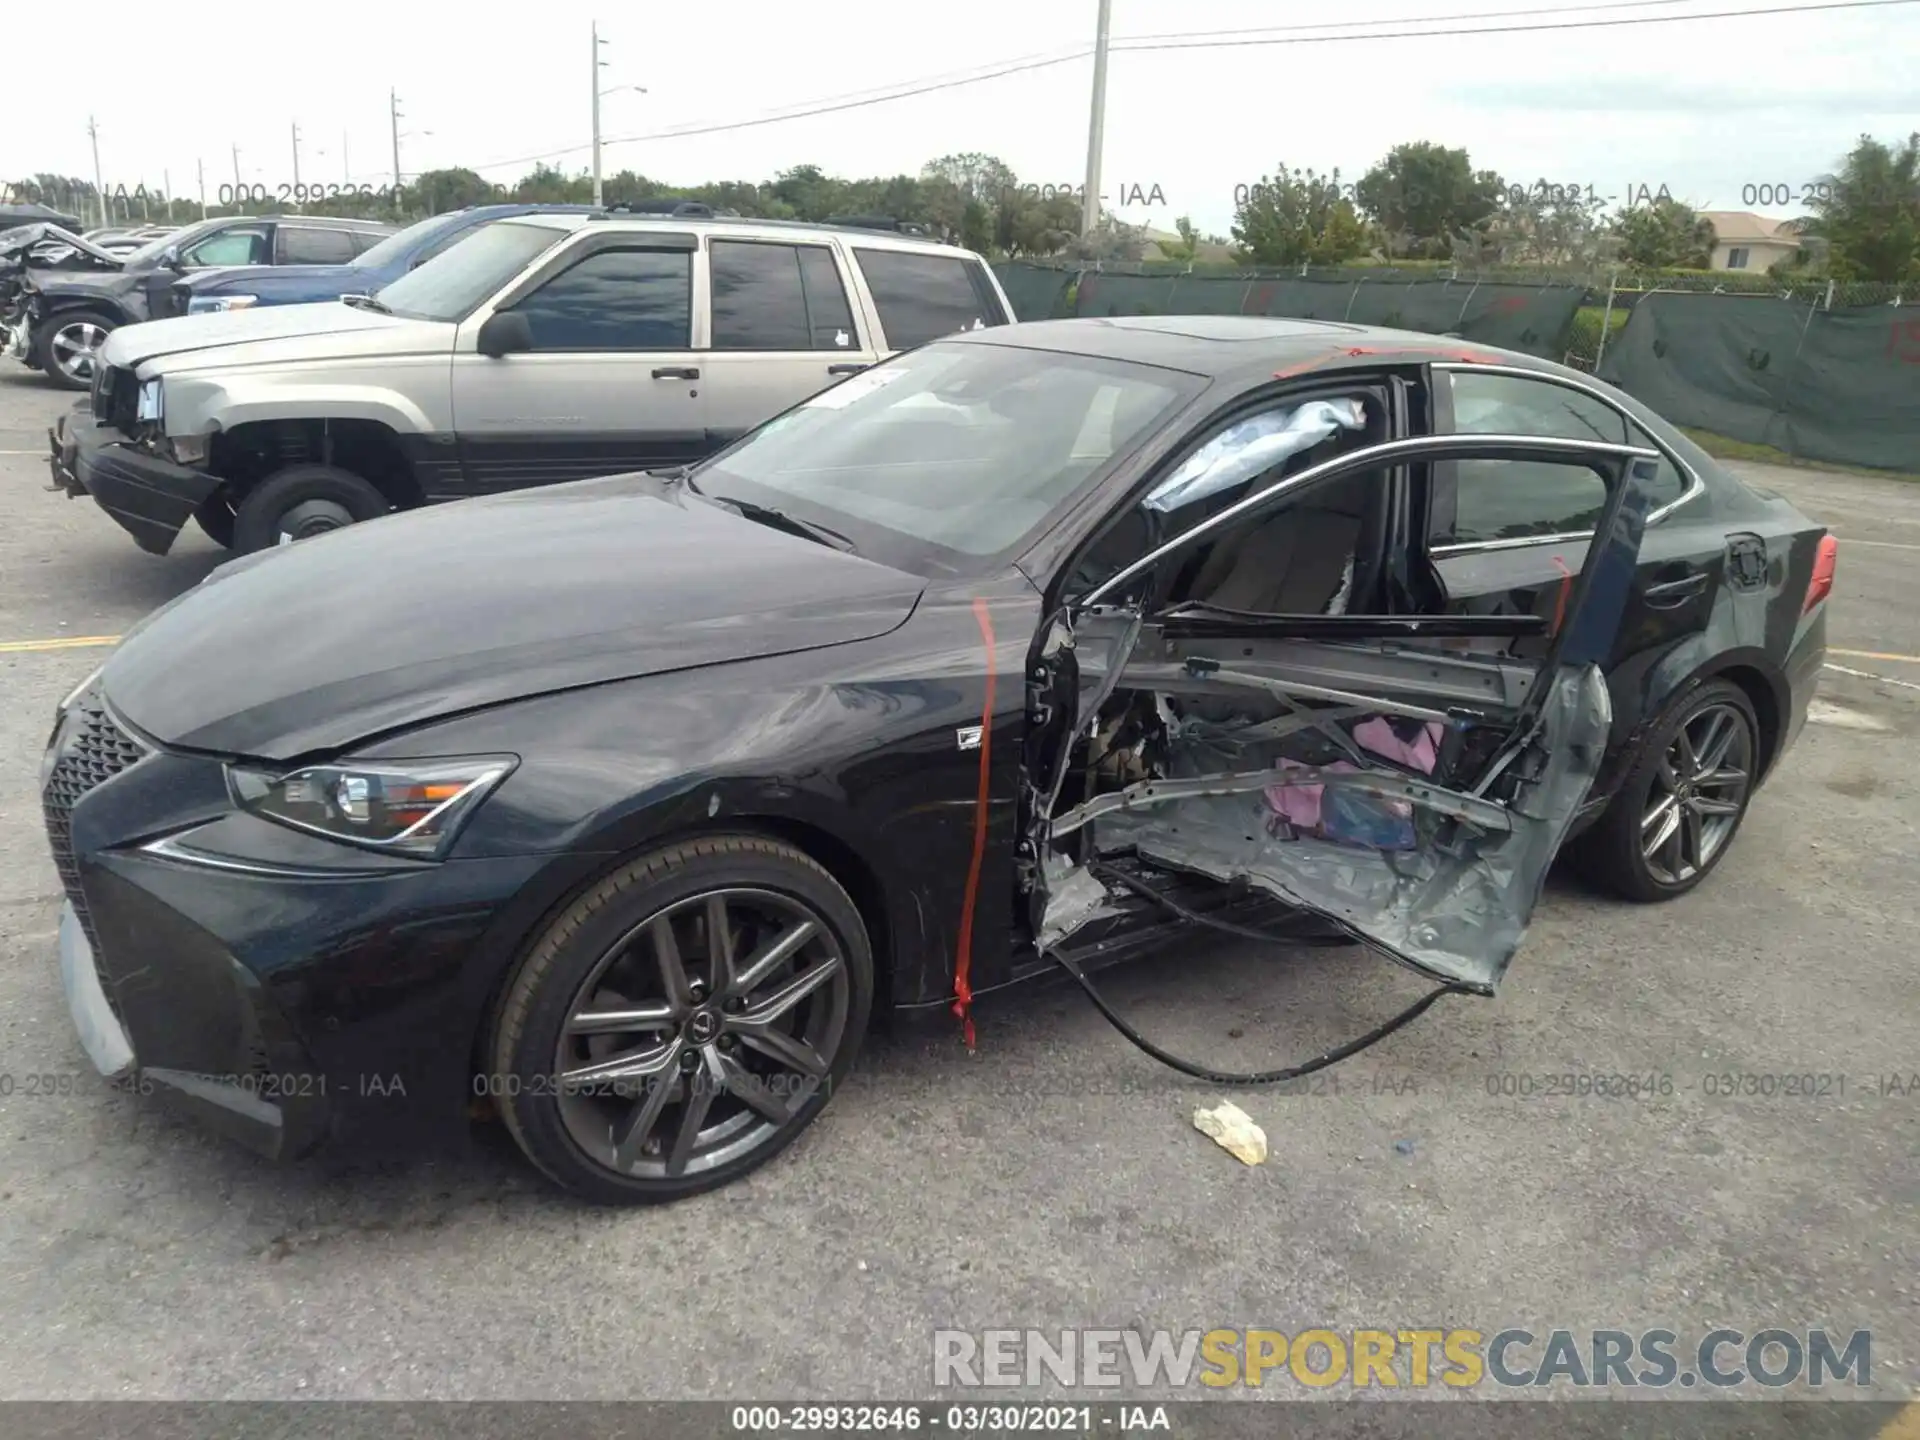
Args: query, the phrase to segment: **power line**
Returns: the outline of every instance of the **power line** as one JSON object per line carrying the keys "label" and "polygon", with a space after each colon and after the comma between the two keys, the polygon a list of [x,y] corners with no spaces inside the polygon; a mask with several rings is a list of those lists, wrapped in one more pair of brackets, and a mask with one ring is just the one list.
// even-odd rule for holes
{"label": "power line", "polygon": [[[653,134],[603,139],[602,146],[750,128],[862,107],[968,85],[1077,61],[1093,54],[1090,46],[1068,51],[997,62],[965,72],[951,72],[949,76],[850,93],[815,102],[799,102],[799,106],[750,119],[707,126],[682,127]],[[589,150],[589,145],[573,145],[515,158],[488,162],[468,168],[480,171],[542,161]]]}
{"label": "power line", "polygon": [[[1352,29],[1356,27],[1398,24],[1449,24],[1466,20],[1518,18],[1534,15],[1561,15],[1573,11],[1616,11],[1695,3],[1700,0],[1610,0],[1606,3],[1538,7],[1516,10],[1486,11],[1424,17],[1384,17],[1379,19],[1278,26],[1236,27],[1220,30],[1188,32],[1169,32],[1121,37],[1130,42],[1211,38],[1217,36],[1250,36],[1260,34],[1286,34]],[[1376,38],[1362,35],[1351,38]]]}
{"label": "power line", "polygon": [[1601,28],[1826,11],[1848,10],[1920,3],[1920,0],[1827,0],[1823,2],[1677,15],[1652,15],[1613,19],[1564,21],[1512,26],[1417,30],[1334,35],[1312,35],[1266,38],[1208,39],[1170,40],[1147,43],[1116,41],[1112,48],[1137,52],[1335,42],[1361,40],[1507,34]]}
{"label": "power line", "polygon": [[[1557,8],[1464,13],[1410,21],[1380,20],[1238,30],[1191,32],[1114,38],[1109,49],[1140,52],[1456,36],[1532,33],[1876,8],[1916,4],[1919,0],[1821,0],[1805,3],[1671,15],[1640,15],[1601,19],[1563,20],[1533,24],[1388,31],[1353,31],[1354,26],[1402,23],[1450,25],[1457,20],[1565,13]],[[944,77],[833,97],[742,120],[690,126],[604,139],[601,147],[725,133],[865,108],[1072,63],[1092,55],[1091,46],[1056,53],[1035,55]],[[591,150],[587,143],[467,167],[479,171],[541,162]],[[1685,0],[1617,0],[1575,8],[1587,12],[1652,8]],[[1320,33],[1337,27],[1351,33]]]}

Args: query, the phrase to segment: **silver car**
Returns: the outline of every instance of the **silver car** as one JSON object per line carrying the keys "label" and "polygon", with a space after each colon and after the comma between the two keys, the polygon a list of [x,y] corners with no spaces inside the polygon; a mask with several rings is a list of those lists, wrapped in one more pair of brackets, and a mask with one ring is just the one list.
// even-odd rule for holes
{"label": "silver car", "polygon": [[50,434],[53,477],[70,495],[89,494],[150,553],[165,553],[190,518],[221,544],[248,553],[422,504],[597,475],[670,467],[701,459],[800,401],[894,353],[958,331],[1012,323],[1011,306],[979,255],[895,230],[680,215],[649,217],[613,214],[535,214],[495,222],[369,297],[162,320],[117,329],[108,340],[90,404]]}

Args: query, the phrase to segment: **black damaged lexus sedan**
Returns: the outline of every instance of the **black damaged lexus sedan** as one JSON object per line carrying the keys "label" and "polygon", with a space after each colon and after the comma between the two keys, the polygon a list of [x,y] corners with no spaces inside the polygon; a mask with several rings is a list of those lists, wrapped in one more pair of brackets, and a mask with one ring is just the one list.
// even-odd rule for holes
{"label": "black damaged lexus sedan", "polygon": [[828,389],[691,469],[613,477],[405,513],[233,562],[141,623],[60,708],[41,772],[46,824],[67,897],[58,944],[73,1019],[97,1068],[179,1102],[263,1153],[461,1134],[490,1110],[546,1176],[595,1202],[663,1201],[729,1182],[775,1155],[822,1110],[879,1015],[967,1016],[982,992],[1150,953],[1195,923],[1258,915],[1325,926],[1455,991],[1494,994],[1559,851],[1631,901],[1682,896],[1724,859],[1755,791],[1797,735],[1822,661],[1836,542],[1782,499],[1749,488],[1633,399],[1570,369],[1457,341],[1332,324],[1226,317],[1139,317],[1030,324],[932,342]]}

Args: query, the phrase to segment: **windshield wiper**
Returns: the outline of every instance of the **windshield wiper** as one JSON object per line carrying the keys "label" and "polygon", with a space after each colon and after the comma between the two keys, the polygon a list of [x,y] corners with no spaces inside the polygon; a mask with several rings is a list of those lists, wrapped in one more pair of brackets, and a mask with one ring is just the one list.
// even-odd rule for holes
{"label": "windshield wiper", "polygon": [[850,554],[857,553],[854,543],[845,535],[819,523],[799,518],[779,509],[722,495],[709,495],[704,491],[695,491],[707,498],[735,509],[746,518],[794,533]]}
{"label": "windshield wiper", "polygon": [[390,315],[394,313],[388,306],[370,294],[341,295],[342,302],[351,306],[368,309],[376,312]]}

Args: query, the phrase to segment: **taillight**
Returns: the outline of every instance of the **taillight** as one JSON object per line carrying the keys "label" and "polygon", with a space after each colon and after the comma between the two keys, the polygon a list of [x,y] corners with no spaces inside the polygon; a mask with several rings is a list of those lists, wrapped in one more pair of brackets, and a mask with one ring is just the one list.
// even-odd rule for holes
{"label": "taillight", "polygon": [[1803,616],[1827,598],[1833,587],[1837,558],[1837,537],[1827,533],[1820,540],[1811,577],[1803,606]]}

